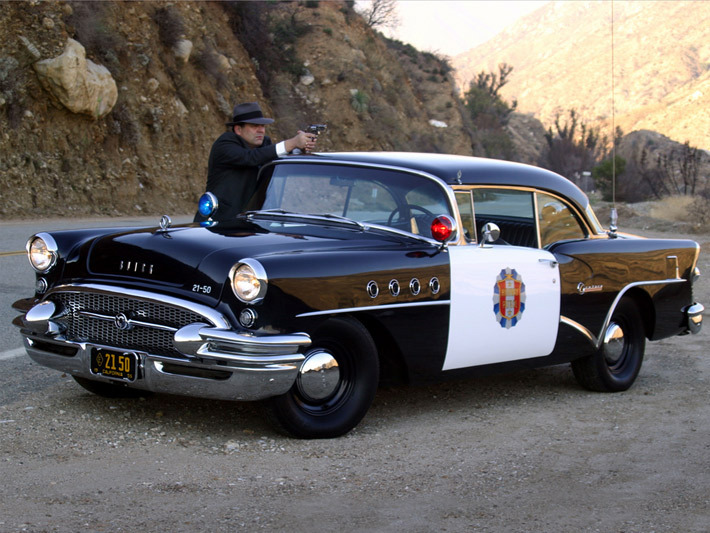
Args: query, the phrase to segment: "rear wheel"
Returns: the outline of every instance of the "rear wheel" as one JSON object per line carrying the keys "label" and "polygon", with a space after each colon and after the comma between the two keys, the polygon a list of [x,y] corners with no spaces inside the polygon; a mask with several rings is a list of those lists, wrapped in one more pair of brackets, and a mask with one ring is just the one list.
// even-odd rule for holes
{"label": "rear wheel", "polygon": [[105,382],[96,381],[81,377],[76,376],[72,376],[77,383],[86,390],[101,397],[110,398],[133,398],[144,397],[151,394],[151,392],[127,387],[119,383]]}
{"label": "rear wheel", "polygon": [[645,332],[638,308],[632,299],[626,298],[620,301],[604,334],[601,346],[594,354],[572,362],[571,364],[574,375],[580,385],[590,390],[605,392],[617,392],[627,390],[634,382],[641,368],[645,349]]}
{"label": "rear wheel", "polygon": [[312,343],[300,368],[296,382],[290,391],[272,399],[270,405],[272,417],[277,426],[290,435],[301,438],[331,438],[341,436],[355,427],[366,414],[375,396],[379,379],[379,367],[376,346],[371,336],[365,327],[354,319],[346,318],[331,319],[314,334]]}

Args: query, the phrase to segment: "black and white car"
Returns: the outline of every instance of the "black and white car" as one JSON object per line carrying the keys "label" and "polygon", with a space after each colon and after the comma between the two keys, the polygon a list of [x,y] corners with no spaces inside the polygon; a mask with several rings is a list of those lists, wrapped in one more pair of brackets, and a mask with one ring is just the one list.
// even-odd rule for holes
{"label": "black and white car", "polygon": [[148,391],[226,400],[267,400],[272,418],[287,434],[307,438],[335,437],[352,430],[367,413],[382,378],[419,382],[466,375],[479,375],[569,362],[581,386],[596,391],[623,391],[632,385],[641,367],[646,341],[700,331],[703,307],[692,298],[700,246],[690,240],[646,239],[603,229],[583,192],[564,177],[542,169],[508,162],[438,154],[396,153],[330,153],[287,157],[261,168],[257,190],[246,211],[233,220],[216,220],[217,199],[207,193],[199,202],[207,223],[172,226],[167,215],[156,228],[49,231],[32,236],[26,248],[37,277],[34,295],[13,305],[23,313],[15,319],[32,360],[70,375],[87,390],[103,396],[138,395]]}

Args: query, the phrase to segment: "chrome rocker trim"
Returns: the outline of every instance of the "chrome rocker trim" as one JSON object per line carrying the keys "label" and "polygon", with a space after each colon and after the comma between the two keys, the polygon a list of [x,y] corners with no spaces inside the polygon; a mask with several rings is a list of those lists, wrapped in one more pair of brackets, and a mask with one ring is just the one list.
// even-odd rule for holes
{"label": "chrome rocker trim", "polygon": [[[258,400],[282,394],[288,391],[296,381],[301,364],[306,357],[297,351],[312,344],[306,332],[283,335],[263,335],[232,330],[223,316],[211,308],[175,298],[154,295],[147,292],[121,289],[100,285],[72,286],[55,289],[62,291],[82,290],[127,295],[144,300],[160,301],[195,311],[211,321],[212,325],[201,323],[188,324],[173,332],[173,344],[187,359],[154,354],[95,343],[70,341],[64,338],[62,324],[56,320],[63,313],[50,301],[42,301],[12,322],[21,329],[27,354],[38,364],[77,376],[103,382],[121,383],[133,388],[156,392],[223,400]],[[101,348],[137,354],[139,367],[138,378],[131,383],[95,375],[90,371],[91,349]]]}

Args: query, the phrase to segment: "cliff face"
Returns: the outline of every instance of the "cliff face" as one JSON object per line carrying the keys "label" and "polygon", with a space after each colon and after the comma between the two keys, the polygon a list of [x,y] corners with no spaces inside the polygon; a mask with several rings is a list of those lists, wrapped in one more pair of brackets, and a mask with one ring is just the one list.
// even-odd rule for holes
{"label": "cliff face", "polygon": [[[192,212],[205,183],[207,158],[212,141],[222,132],[235,102],[259,100],[265,113],[277,119],[267,132],[276,141],[290,136],[310,123],[328,123],[328,129],[318,142],[321,150],[419,150],[474,155],[476,146],[462,119],[451,72],[436,57],[385,42],[344,2],[101,2],[25,1],[0,3],[0,201],[0,217],[103,214]],[[77,85],[76,77],[41,82],[35,64],[64,54],[70,38],[84,47],[87,61],[107,70],[115,82],[118,96],[108,115],[90,111],[101,102],[88,102],[88,112],[73,112],[51,89],[51,84]]]}
{"label": "cliff face", "polygon": [[[515,67],[509,82],[501,91],[506,99],[518,98],[520,111],[532,113],[548,126],[557,114],[566,115],[569,109],[576,109],[586,122],[607,127],[612,115],[612,92],[616,111],[615,123],[626,133],[641,129],[653,130],[681,143],[687,141],[701,149],[710,150],[710,1],[649,1],[565,1],[551,2],[525,17],[490,41],[453,59],[459,83],[464,88],[479,71],[497,71],[498,64],[504,62]],[[612,27],[613,31],[613,63],[612,58]]]}

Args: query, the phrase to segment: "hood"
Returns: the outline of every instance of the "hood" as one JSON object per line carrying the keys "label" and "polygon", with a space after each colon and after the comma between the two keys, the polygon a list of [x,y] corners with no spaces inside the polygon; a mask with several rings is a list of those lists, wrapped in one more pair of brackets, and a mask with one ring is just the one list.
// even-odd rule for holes
{"label": "hood", "polygon": [[[175,287],[193,287],[208,283],[212,286],[222,284],[226,279],[230,268],[239,260],[247,257],[263,259],[269,256],[327,249],[360,248],[367,242],[368,249],[385,243],[372,242],[383,238],[351,230],[330,228],[327,232],[316,226],[308,226],[309,234],[300,233],[294,234],[270,232],[254,223],[220,229],[200,227],[195,225],[177,226],[166,231],[147,228],[98,237],[90,247],[87,265],[90,275],[118,277],[135,281],[147,281]],[[387,247],[393,244],[390,240]]]}

